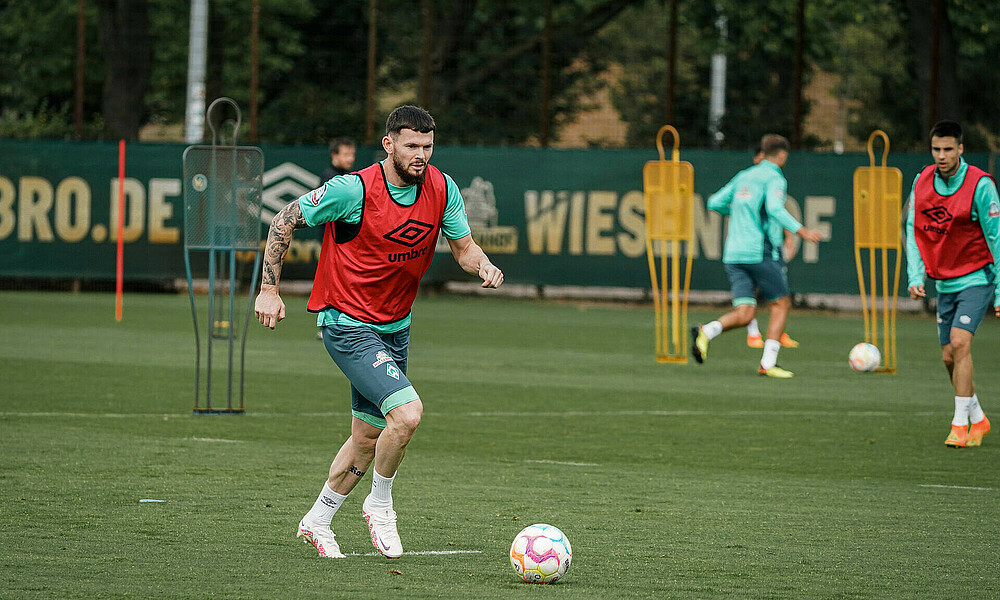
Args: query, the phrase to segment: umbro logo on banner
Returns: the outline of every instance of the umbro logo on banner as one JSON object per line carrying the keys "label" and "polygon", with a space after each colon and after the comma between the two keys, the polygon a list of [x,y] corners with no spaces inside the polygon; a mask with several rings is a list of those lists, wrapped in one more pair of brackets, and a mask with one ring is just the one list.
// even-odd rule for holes
{"label": "umbro logo on banner", "polygon": [[433,225],[410,219],[401,225],[383,236],[386,239],[411,248],[418,244],[431,233],[433,229]]}

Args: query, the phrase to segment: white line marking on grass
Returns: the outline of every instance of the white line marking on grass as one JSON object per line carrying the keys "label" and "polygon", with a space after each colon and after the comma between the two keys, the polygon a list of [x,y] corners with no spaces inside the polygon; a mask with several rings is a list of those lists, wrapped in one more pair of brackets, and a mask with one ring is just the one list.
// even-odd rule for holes
{"label": "white line marking on grass", "polygon": [[[612,411],[494,412],[437,413],[428,410],[426,414],[437,417],[538,418],[595,417],[601,418],[614,417],[704,417],[708,416],[719,417],[761,416],[882,418],[903,416],[910,417],[938,417],[942,411],[900,412],[879,411],[763,410],[710,411],[700,410],[632,410],[628,411]],[[0,417],[31,418],[85,418],[94,419],[105,418],[112,419],[139,418],[172,419],[194,417],[189,413],[182,414],[170,413],[90,413],[68,412],[11,412],[0,412]],[[241,418],[345,418],[346,412],[334,412],[296,413],[250,412],[242,414]]]}
{"label": "white line marking on grass", "polygon": [[995,488],[987,487],[959,486],[951,485],[929,484],[919,484],[919,487],[933,488],[950,489],[966,490],[985,491],[996,491]]}
{"label": "white line marking on grass", "polygon": [[[874,417],[890,417],[894,414],[886,411],[841,411],[777,410],[772,411],[762,410],[714,411],[691,410],[647,410],[643,411],[572,411],[550,412],[472,412],[464,414],[471,417],[515,417],[519,418],[532,417],[543,418],[566,417],[597,417],[634,416],[664,416],[671,417],[702,416],[765,416],[842,417],[846,416],[867,418]],[[911,415],[915,413],[899,413]]]}
{"label": "white line marking on grass", "polygon": [[574,466],[600,466],[599,464],[593,463],[571,462],[565,461],[543,460],[525,460],[524,462],[528,463],[547,464],[557,465]]}
{"label": "white line marking on grass", "polygon": [[0,415],[7,417],[42,418],[56,417],[69,418],[161,418],[178,418],[188,415],[174,414],[132,413],[84,413],[62,412],[2,412]]}
{"label": "white line marking on grass", "polygon": [[[478,550],[429,550],[425,551],[408,551],[403,553],[403,555],[417,556],[418,555],[456,555],[481,554],[482,552]],[[372,552],[368,553],[345,553],[345,556],[354,557],[362,557],[381,556],[381,554],[377,552]]]}
{"label": "white line marking on grass", "polygon": [[192,437],[191,440],[194,441],[204,442],[219,443],[245,443],[245,440],[240,440],[220,439],[212,438]]}

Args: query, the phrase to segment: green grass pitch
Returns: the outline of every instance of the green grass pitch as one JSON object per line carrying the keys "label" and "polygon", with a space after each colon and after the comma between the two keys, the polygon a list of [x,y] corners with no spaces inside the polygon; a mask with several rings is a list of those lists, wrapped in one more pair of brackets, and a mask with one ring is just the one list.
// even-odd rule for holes
{"label": "green grass pitch", "polygon": [[[421,297],[414,307],[409,374],[425,404],[425,415],[393,487],[400,531],[406,551],[463,551],[467,554],[413,554],[391,562],[375,555],[359,510],[371,476],[362,482],[333,521],[346,560],[323,560],[294,537],[296,523],[316,498],[332,458],[349,430],[348,383],[325,353],[303,298],[286,297],[289,317],[271,332],[252,322],[248,343],[246,416],[192,416],[194,339],[187,296],[127,294],[124,321],[116,324],[112,295],[4,292],[0,302],[0,598],[895,598],[988,597],[996,592],[996,566],[1000,559],[1000,431],[989,435],[981,448],[945,449],[954,395],[940,361],[933,316],[899,316],[899,375],[855,374],[847,367],[847,350],[863,336],[860,315],[792,312],[788,330],[803,346],[782,351],[779,362],[797,376],[783,382],[754,375],[760,351],[747,348],[742,330],[713,341],[706,365],[660,365],[654,361],[652,307],[564,304],[494,298]],[[568,575],[554,587],[521,584],[508,564],[507,549],[518,530],[534,522],[554,523],[568,535],[575,553]],[[1000,427],[1000,323],[988,315],[975,339],[976,383],[985,409]],[[691,323],[717,315],[713,309],[692,311]]]}

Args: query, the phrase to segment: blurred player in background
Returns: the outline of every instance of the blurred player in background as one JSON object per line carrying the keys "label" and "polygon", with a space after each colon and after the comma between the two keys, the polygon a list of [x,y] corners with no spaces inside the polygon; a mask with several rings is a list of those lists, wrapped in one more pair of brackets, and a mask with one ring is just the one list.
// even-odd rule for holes
{"label": "blurred player in background", "polygon": [[[332,140],[329,145],[330,157],[330,165],[325,168],[321,176],[321,182],[326,182],[334,177],[351,173],[356,157],[356,144],[351,138],[345,137],[339,137]],[[319,331],[316,335],[317,340],[323,340],[323,332]]]}
{"label": "blurred player in background", "polygon": [[955,391],[955,409],[951,430],[944,443],[949,447],[979,446],[991,428],[974,391],[971,341],[992,300],[996,317],[1000,317],[1000,283],[996,276],[996,263],[1000,253],[1000,202],[995,181],[985,172],[966,163],[962,156],[964,151],[962,127],[954,121],[939,121],[930,131],[930,146],[934,164],[926,167],[914,179],[905,223],[908,288],[911,298],[925,298],[924,275],[934,279],[937,293],[937,322],[943,360]]}
{"label": "blurred player in background", "polygon": [[701,364],[706,359],[709,342],[726,330],[746,326],[755,315],[757,290],[770,304],[770,317],[758,374],[778,378],[791,378],[793,373],[776,365],[786,319],[791,305],[781,252],[783,241],[781,229],[793,231],[808,241],[817,242],[822,238],[818,231],[806,229],[784,209],[787,183],[781,171],[788,158],[790,145],[785,137],[769,133],[762,138],[763,161],[740,172],[708,200],[706,207],[730,218],[723,259],[731,285],[734,309],[702,327],[692,327],[693,344],[692,351],[695,361]]}
{"label": "blurred player in background", "polygon": [[329,145],[330,157],[330,164],[323,172],[321,176],[322,183],[338,175],[348,174],[352,171],[356,156],[356,144],[352,139],[345,137],[338,137],[331,141]]}
{"label": "blurred player in background", "polygon": [[[783,228],[781,229],[784,240],[782,247],[782,257],[787,269],[787,263],[791,261],[794,257],[797,249],[796,240],[796,234]],[[764,342],[759,328],[757,319],[754,317],[747,326],[747,345],[752,348],[764,348]],[[800,343],[793,339],[786,332],[781,335],[780,343],[783,348],[797,348]],[[758,144],[755,150],[753,158],[753,164],[758,165],[764,158],[762,147]]]}
{"label": "blurred player in background", "polygon": [[337,176],[283,208],[272,221],[265,249],[262,284],[254,310],[259,322],[272,329],[286,314],[278,289],[281,266],[295,229],[324,225],[324,237],[308,310],[318,313],[318,324],[322,326],[326,350],[351,382],[352,426],[350,435],[333,460],[327,481],[314,504],[298,525],[298,535],[314,545],[321,557],[343,557],[329,524],[347,496],[374,462],[372,488],[361,508],[377,551],[391,559],[403,554],[391,494],[393,480],[409,442],[421,420],[423,404],[406,376],[411,308],[419,282],[431,262],[439,231],[447,239],[454,258],[466,272],[480,276],[484,289],[501,286],[503,274],[472,239],[460,190],[451,178],[429,164],[434,144],[435,122],[429,113],[415,106],[401,106],[388,115],[382,146],[388,157],[352,175]]}

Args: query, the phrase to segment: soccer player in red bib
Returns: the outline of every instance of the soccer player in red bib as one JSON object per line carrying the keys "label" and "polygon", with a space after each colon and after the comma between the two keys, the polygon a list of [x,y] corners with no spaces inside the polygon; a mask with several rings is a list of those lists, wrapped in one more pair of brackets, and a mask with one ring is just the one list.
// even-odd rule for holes
{"label": "soccer player in red bib", "polygon": [[995,181],[986,173],[963,160],[963,135],[961,125],[952,121],[939,121],[930,131],[930,143],[934,164],[924,168],[914,180],[905,224],[908,288],[911,298],[925,298],[924,275],[934,280],[937,293],[937,322],[943,360],[955,391],[955,409],[951,430],[945,441],[946,446],[956,448],[981,445],[983,436],[990,432],[990,424],[984,413],[974,389],[971,343],[976,330],[991,303],[996,316],[1000,318],[1000,282],[996,275],[996,263],[1000,253],[1000,202]]}
{"label": "soccer player in red bib", "polygon": [[339,175],[283,208],[272,221],[264,253],[262,285],[254,307],[259,322],[272,329],[285,315],[285,307],[277,291],[282,263],[295,228],[324,226],[323,244],[307,310],[316,314],[327,351],[352,384],[352,432],[331,463],[328,479],[313,506],[300,522],[297,535],[315,546],[321,557],[343,558],[330,524],[348,494],[372,466],[372,490],[361,506],[374,546],[384,556],[397,559],[403,551],[397,528],[391,493],[392,483],[408,444],[422,417],[422,401],[406,377],[410,316],[419,281],[430,265],[439,232],[448,241],[452,254],[464,271],[480,276],[484,288],[500,287],[504,276],[472,238],[459,189],[450,177],[428,163],[433,151],[435,124],[431,114],[415,106],[400,106],[389,115],[382,144],[388,158],[354,173]]}

